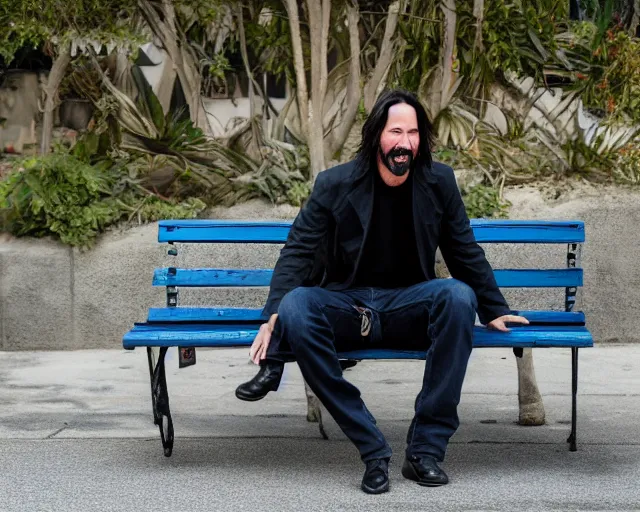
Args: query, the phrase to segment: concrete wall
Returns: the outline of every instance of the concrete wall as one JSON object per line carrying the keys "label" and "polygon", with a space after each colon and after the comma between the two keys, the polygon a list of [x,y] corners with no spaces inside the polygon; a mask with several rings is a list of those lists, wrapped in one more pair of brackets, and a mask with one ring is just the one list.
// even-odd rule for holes
{"label": "concrete wall", "polygon": [[[119,348],[123,334],[137,321],[145,321],[148,306],[164,306],[164,290],[151,287],[152,268],[175,262],[176,266],[265,267],[275,264],[280,246],[258,245],[183,246],[177,259],[166,255],[166,248],[156,242],[157,225],[149,225],[105,234],[94,249],[83,253],[46,240],[0,238],[0,350],[33,350],[99,348]],[[640,194],[617,189],[595,190],[582,188],[569,193],[562,201],[547,202],[536,189],[516,189],[506,192],[513,204],[511,217],[522,219],[581,219],[586,222],[587,240],[582,259],[586,274],[581,307],[586,312],[589,326],[598,342],[640,342],[640,317],[636,310],[640,300],[640,264],[637,253],[640,246]],[[486,247],[488,258],[496,268],[524,268],[528,266],[564,267],[566,246],[504,246]],[[267,291],[258,289],[210,290],[183,290],[180,296],[181,304],[205,305],[262,306]],[[515,291],[505,290],[513,309],[563,308],[563,292],[559,290],[542,290]],[[297,212],[291,207],[274,208],[257,200],[231,209],[213,211],[214,217],[263,219],[290,218]]]}

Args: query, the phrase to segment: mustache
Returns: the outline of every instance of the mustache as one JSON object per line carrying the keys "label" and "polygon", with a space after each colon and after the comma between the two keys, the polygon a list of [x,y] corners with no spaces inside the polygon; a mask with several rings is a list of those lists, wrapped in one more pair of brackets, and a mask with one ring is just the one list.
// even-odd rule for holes
{"label": "mustache", "polygon": [[407,156],[411,158],[413,157],[413,152],[410,148],[396,147],[387,152],[385,156],[387,158],[393,158],[401,156]]}

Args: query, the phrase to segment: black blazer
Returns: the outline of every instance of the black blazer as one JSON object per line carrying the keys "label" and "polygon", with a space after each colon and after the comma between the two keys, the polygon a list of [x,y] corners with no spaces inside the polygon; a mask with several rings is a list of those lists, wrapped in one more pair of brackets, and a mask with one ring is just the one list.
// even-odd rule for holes
{"label": "black blazer", "polygon": [[[275,267],[268,298],[262,314],[267,317],[277,312],[279,304],[285,294],[299,286],[319,286],[333,290],[343,290],[350,287],[355,277],[364,243],[370,224],[373,204],[374,176],[371,170],[364,169],[352,161],[319,173],[310,196],[296,218]],[[431,168],[414,168],[413,210],[416,240],[423,272],[428,280],[435,279],[435,266],[436,250],[439,246],[451,276],[469,285],[474,291],[478,300],[478,314],[481,322],[485,324],[500,316],[511,313],[496,283],[492,268],[486,259],[484,251],[476,242],[460,195],[452,168],[441,163],[434,163]]]}

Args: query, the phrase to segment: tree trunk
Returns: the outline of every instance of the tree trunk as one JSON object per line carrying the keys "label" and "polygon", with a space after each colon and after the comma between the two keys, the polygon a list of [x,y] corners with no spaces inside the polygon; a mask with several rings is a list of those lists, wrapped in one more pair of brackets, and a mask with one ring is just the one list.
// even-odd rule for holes
{"label": "tree trunk", "polygon": [[203,130],[205,134],[211,136],[212,132],[204,108],[201,95],[201,78],[197,59],[193,51],[181,33],[178,27],[174,7],[171,0],[162,0],[161,5],[162,19],[153,4],[148,0],[137,0],[143,16],[153,33],[161,42],[169,56],[179,79],[190,111],[190,117],[194,124]]}
{"label": "tree trunk", "polygon": [[296,75],[296,92],[298,107],[300,118],[300,128],[304,137],[308,142],[309,136],[309,128],[308,124],[309,114],[309,99],[307,87],[303,56],[302,41],[300,31],[300,22],[298,12],[298,6],[296,0],[287,0],[285,5],[289,21],[292,43],[294,62],[294,67]]}
{"label": "tree trunk", "polygon": [[395,34],[399,16],[400,6],[399,1],[395,1],[389,7],[386,21],[385,30],[381,44],[378,61],[370,78],[364,88],[364,106],[366,111],[370,112],[381,90],[384,86],[384,80],[387,74],[392,60],[394,47],[393,37]]}
{"label": "tree trunk", "polygon": [[640,0],[634,0],[633,13],[631,18],[630,31],[630,35],[633,37],[638,37],[640,34],[638,34],[638,25],[640,25]]}
{"label": "tree trunk", "polygon": [[545,412],[542,398],[536,380],[532,353],[532,349],[528,348],[523,350],[523,354],[521,358],[516,358],[518,373],[519,422],[520,425],[536,426],[545,424]]}
{"label": "tree trunk", "polygon": [[[268,127],[267,113],[268,115],[266,93],[263,96],[261,87],[256,80],[250,65],[249,60],[244,29],[243,6],[238,4],[237,12],[240,49],[241,55],[246,73],[249,79],[249,93],[250,113],[253,141],[258,147],[261,143],[259,135],[256,131],[256,126],[253,121],[255,117],[260,111],[262,114],[261,124],[263,133],[267,135]],[[264,89],[266,91],[266,85]]]}
{"label": "tree trunk", "polygon": [[570,0],[569,5],[570,3],[570,20],[582,21],[583,17],[583,12],[580,4],[580,0]]}
{"label": "tree trunk", "polygon": [[323,110],[327,84],[327,50],[331,5],[330,0],[307,0],[308,21],[311,45],[311,102],[308,91],[303,55],[298,2],[294,0],[286,0],[285,6],[289,20],[294,58],[294,65],[296,76],[296,91],[300,120],[300,127],[309,149],[311,173],[314,179],[325,168],[324,143]]}
{"label": "tree trunk", "polygon": [[187,100],[190,111],[191,118],[195,125],[203,130],[205,134],[212,136],[212,132],[209,123],[204,107],[201,91],[202,78],[196,60],[188,56],[188,52],[183,45],[187,44],[183,41],[181,50],[182,58],[182,66],[177,69],[178,76]]}
{"label": "tree trunk", "polygon": [[341,149],[345,142],[352,128],[357,113],[361,98],[360,69],[360,41],[358,25],[359,19],[359,10],[357,4],[352,4],[347,9],[347,15],[349,34],[350,49],[349,72],[347,87],[347,91],[340,123],[333,131],[329,140],[328,146],[328,150],[331,156]]}
{"label": "tree trunk", "polygon": [[44,110],[40,151],[43,155],[49,152],[52,138],[54,119],[54,111],[56,106],[58,90],[67,68],[71,61],[71,48],[70,44],[61,49],[59,54],[53,61],[52,67],[48,77],[46,85],[42,87],[45,95]]}
{"label": "tree trunk", "polygon": [[307,0],[308,22],[310,35],[311,57],[311,98],[308,116],[308,142],[313,179],[320,172],[325,169],[324,136],[323,116],[327,84],[328,69],[327,52],[331,5],[331,0]]}
{"label": "tree trunk", "polygon": [[476,32],[474,44],[476,51],[483,51],[483,41],[482,32],[483,24],[484,4],[484,0],[474,0],[473,14],[476,19]]}
{"label": "tree trunk", "polygon": [[441,64],[442,68],[442,81],[440,101],[438,112],[442,111],[449,104],[449,94],[453,81],[453,58],[455,45],[456,31],[456,19],[455,0],[442,0],[441,7],[444,14],[444,24],[443,28],[444,32],[443,45],[442,60]]}

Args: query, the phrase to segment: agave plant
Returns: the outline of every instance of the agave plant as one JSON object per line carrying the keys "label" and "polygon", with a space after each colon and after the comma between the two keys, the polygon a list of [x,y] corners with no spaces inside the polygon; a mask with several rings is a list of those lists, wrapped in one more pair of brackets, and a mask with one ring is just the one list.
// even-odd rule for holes
{"label": "agave plant", "polygon": [[[439,91],[441,98],[440,106],[432,107],[427,103],[427,110],[433,122],[437,137],[440,143],[446,146],[452,145],[463,149],[467,148],[474,137],[476,126],[480,120],[473,111],[471,107],[463,102],[456,94],[459,87],[462,82],[462,78],[459,78],[448,91]],[[433,89],[438,86],[431,84],[431,90],[425,91],[424,88],[421,92],[421,96],[428,96],[434,94]]]}
{"label": "agave plant", "polygon": [[[261,124],[254,119],[249,122],[245,129],[252,132],[253,136],[259,138],[261,161],[259,167],[231,180],[240,188],[246,190],[246,197],[260,195],[265,197],[275,204],[286,202],[298,206],[309,196],[311,180],[309,155],[306,146],[292,144],[277,140],[265,134]],[[236,134],[235,139],[239,138],[242,134]]]}
{"label": "agave plant", "polygon": [[147,179],[152,182],[157,178],[153,171],[166,175],[170,170],[169,183],[194,182],[199,187],[203,189],[211,202],[218,203],[233,194],[234,188],[231,179],[257,169],[258,164],[245,154],[231,149],[221,142],[206,136],[201,129],[194,126],[186,111],[178,109],[164,113],[159,101],[139,69],[134,67],[131,72],[138,94],[135,101],[119,90],[104,76],[104,82],[118,106],[115,116],[120,130],[119,151],[128,154],[130,161],[127,166],[144,174],[145,163],[149,163]]}
{"label": "agave plant", "polygon": [[563,173],[572,172],[597,176],[611,176],[610,161],[621,149],[637,139],[640,134],[640,124],[634,124],[629,120],[625,123],[614,122],[610,119],[601,119],[588,113],[584,107],[579,91],[575,90],[564,91],[557,89],[554,94],[542,88],[537,89],[526,81],[514,81],[515,86],[529,99],[527,104],[528,109],[522,114],[532,128],[530,131],[547,151],[548,156],[555,162],[555,167]]}

